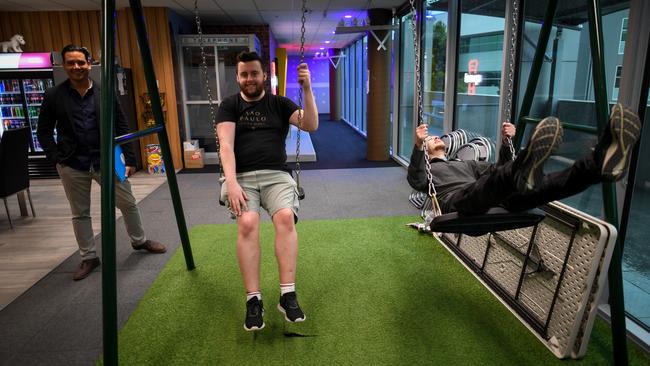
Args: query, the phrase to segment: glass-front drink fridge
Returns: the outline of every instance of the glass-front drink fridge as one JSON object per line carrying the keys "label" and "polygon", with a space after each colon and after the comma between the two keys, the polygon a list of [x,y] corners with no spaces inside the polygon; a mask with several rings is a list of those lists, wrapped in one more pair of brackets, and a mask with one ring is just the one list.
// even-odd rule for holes
{"label": "glass-front drink fridge", "polygon": [[29,161],[30,178],[56,177],[57,173],[53,164],[47,160],[36,136],[36,132],[41,104],[44,97],[45,90],[54,86],[50,53],[5,53],[0,55],[0,135],[7,129],[26,127],[31,128],[31,135]]}

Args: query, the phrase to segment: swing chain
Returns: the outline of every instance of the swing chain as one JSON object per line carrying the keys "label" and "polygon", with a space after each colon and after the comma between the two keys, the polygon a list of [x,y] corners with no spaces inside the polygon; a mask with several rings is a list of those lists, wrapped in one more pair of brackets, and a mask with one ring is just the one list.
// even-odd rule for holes
{"label": "swing chain", "polygon": [[194,0],[194,11],[195,21],[199,38],[199,42],[201,54],[201,66],[204,77],[205,85],[207,93],[210,115],[215,136],[217,153],[218,155],[220,170],[220,179],[223,174],[219,140],[217,133],[216,115],[214,106],[212,93],[209,81],[209,77],[207,63],[206,55],[204,47],[204,42],[200,16],[199,17],[198,0]]}
{"label": "swing chain", "polygon": [[[300,108],[298,118],[298,127],[296,143],[296,163],[295,161],[296,169],[296,182],[299,190],[300,188],[300,175],[301,171],[300,162],[300,138],[302,127],[302,121],[304,112],[303,105],[303,90],[301,85],[298,89],[298,103]],[[301,21],[300,54],[300,64],[304,63],[304,54],[305,34],[306,12],[307,12],[306,5],[306,0],[302,0],[302,5],[301,14],[302,12]]]}
{"label": "swing chain", "polygon": [[[511,20],[512,24],[510,29],[509,52],[507,87],[507,94],[504,103],[503,115],[508,117],[510,119],[512,111],[513,92],[514,84],[514,70],[516,59],[515,51],[518,26],[519,0],[512,0],[512,9]],[[506,142],[509,148],[513,160],[515,159],[516,153],[512,139],[513,138],[507,137]]]}
{"label": "swing chain", "polygon": [[422,88],[421,84],[420,71],[420,56],[419,52],[420,46],[420,38],[419,33],[417,30],[417,26],[416,21],[418,17],[418,13],[415,6],[414,0],[409,0],[413,14],[410,20],[411,25],[413,33],[414,52],[415,66],[415,80],[416,84],[417,106],[417,121],[418,125],[423,123],[422,104]]}
{"label": "swing chain", "polygon": [[[409,0],[413,15],[410,20],[413,33],[415,71],[414,75],[416,86],[416,91],[417,125],[423,124],[422,89],[420,74],[420,38],[416,22],[418,14],[414,1],[416,0]],[[430,159],[427,147],[427,139],[423,143],[423,148],[426,172],[428,183],[428,194],[435,200],[436,191],[433,182],[433,176],[432,176]]]}

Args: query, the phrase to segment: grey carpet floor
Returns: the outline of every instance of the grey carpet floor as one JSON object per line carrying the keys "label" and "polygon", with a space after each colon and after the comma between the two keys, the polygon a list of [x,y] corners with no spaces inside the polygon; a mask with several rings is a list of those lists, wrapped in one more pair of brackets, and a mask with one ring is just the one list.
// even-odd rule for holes
{"label": "grey carpet floor", "polygon": [[[93,365],[102,352],[101,270],[82,281],[74,282],[70,278],[78,265],[79,259],[75,253],[34,286],[6,307],[0,311],[0,365]],[[301,201],[300,220],[405,215],[417,215],[418,211],[407,201],[410,190],[405,178],[406,170],[402,167],[382,168],[302,171],[301,181],[306,193],[306,199]],[[165,183],[139,204],[147,235],[168,245],[168,252],[161,255],[152,255],[132,251],[121,219],[117,221],[118,321],[120,328],[124,325],[142,297],[176,249],[181,246],[168,187]],[[226,210],[218,204],[217,174],[189,174],[178,176],[179,184],[188,227],[199,224],[232,223]],[[201,266],[202,258],[194,258],[197,266]],[[265,214],[262,219],[269,220]]]}

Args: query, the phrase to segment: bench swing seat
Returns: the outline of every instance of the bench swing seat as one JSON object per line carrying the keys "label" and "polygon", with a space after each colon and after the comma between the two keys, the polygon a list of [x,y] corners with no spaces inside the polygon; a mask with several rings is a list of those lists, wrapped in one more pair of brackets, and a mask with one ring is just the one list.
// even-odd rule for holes
{"label": "bench swing seat", "polygon": [[545,217],[544,211],[537,209],[519,212],[511,212],[501,207],[494,207],[483,213],[474,215],[460,214],[456,212],[446,214],[435,217],[430,224],[430,231],[436,233],[452,233],[463,234],[471,236],[480,236],[489,233],[534,226],[541,222]]}

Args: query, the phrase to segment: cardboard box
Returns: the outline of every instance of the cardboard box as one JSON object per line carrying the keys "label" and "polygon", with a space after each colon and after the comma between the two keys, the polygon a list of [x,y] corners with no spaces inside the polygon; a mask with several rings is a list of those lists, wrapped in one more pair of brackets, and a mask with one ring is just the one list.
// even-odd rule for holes
{"label": "cardboard box", "polygon": [[198,168],[204,168],[204,150],[205,149],[201,148],[197,150],[190,150],[184,151],[185,168],[189,169]]}
{"label": "cardboard box", "polygon": [[184,141],[183,144],[183,149],[184,151],[197,150],[199,149],[199,141],[195,139],[195,140]]}

